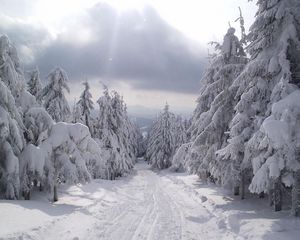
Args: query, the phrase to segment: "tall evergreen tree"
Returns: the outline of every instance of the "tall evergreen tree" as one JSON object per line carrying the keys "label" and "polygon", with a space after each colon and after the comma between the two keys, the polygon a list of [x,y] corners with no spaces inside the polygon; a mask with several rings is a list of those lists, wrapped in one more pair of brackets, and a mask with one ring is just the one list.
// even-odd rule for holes
{"label": "tall evergreen tree", "polygon": [[20,175],[19,171],[20,167],[20,162],[19,157],[25,146],[26,142],[23,134],[28,132],[23,123],[23,116],[31,107],[35,107],[36,103],[34,97],[26,91],[26,84],[24,74],[21,69],[18,55],[15,47],[10,42],[7,36],[3,35],[0,38],[0,118],[0,194],[0,198],[16,199],[20,197]]}
{"label": "tall evergreen tree", "polygon": [[49,73],[48,78],[48,84],[42,89],[41,96],[44,102],[44,106],[47,111],[50,115],[56,122],[63,121],[68,121],[70,117],[70,109],[67,101],[64,94],[64,89],[68,92],[70,91],[67,83],[68,79],[66,72],[62,68],[57,67]]}
{"label": "tall evergreen tree", "polygon": [[220,47],[220,51],[213,56],[212,61],[202,80],[202,87],[200,91],[200,95],[197,101],[198,103],[192,118],[192,123],[189,131],[191,136],[192,146],[190,151],[192,151],[191,158],[188,162],[190,171],[196,173],[205,179],[209,176],[211,176],[223,184],[229,184],[229,177],[228,160],[217,159],[216,152],[226,145],[228,136],[226,133],[228,130],[230,121],[232,120],[234,113],[234,107],[238,97],[236,95],[236,88],[232,86],[233,81],[237,78],[245,66],[247,60],[244,56],[242,45],[239,40],[234,34],[236,29],[230,27],[224,38],[223,44]]}
{"label": "tall evergreen tree", "polygon": [[120,176],[127,172],[133,167],[137,153],[136,148],[136,141],[137,135],[135,134],[135,130],[127,115],[126,108],[123,100],[119,94],[115,91],[111,94],[106,86],[104,86],[103,96],[100,97],[97,102],[99,105],[99,117],[95,121],[94,131],[93,136],[97,139],[99,139],[100,145],[106,153],[107,175],[107,179],[113,179],[118,176]]}
{"label": "tall evergreen tree", "polygon": [[93,105],[92,96],[89,90],[90,88],[89,84],[86,80],[83,84],[85,87],[85,88],[81,95],[79,100],[76,105],[76,110],[79,111],[80,111],[80,122],[81,122],[87,126],[90,130],[92,132],[91,112],[94,108]]}
{"label": "tall evergreen tree", "polygon": [[176,149],[182,145],[183,144],[187,142],[187,131],[186,120],[183,120],[181,116],[176,116],[176,118],[174,124],[174,131],[173,129],[174,134],[175,148]]}
{"label": "tall evergreen tree", "polygon": [[39,95],[42,89],[42,85],[40,79],[40,74],[38,69],[37,67],[31,72],[30,77],[30,78],[27,84],[28,88],[28,90],[32,95],[36,97],[37,101],[41,100],[40,99],[40,95]]}
{"label": "tall evergreen tree", "polygon": [[146,157],[147,160],[152,166],[154,168],[162,169],[170,167],[172,163],[172,159],[175,149],[175,145],[174,132],[173,132],[175,124],[175,115],[169,111],[169,106],[170,105],[166,104],[163,111],[154,123],[149,133],[149,138],[147,146]]}
{"label": "tall evergreen tree", "polygon": [[[249,35],[249,52],[251,56],[251,61],[241,76],[236,83],[239,87],[241,98],[236,107],[237,111],[237,115],[241,115],[248,126],[247,135],[245,139],[245,148],[241,153],[244,158],[243,164],[243,168],[253,169],[254,177],[250,186],[250,190],[255,193],[268,192],[275,211],[281,210],[282,200],[282,186],[289,186],[290,182],[287,176],[295,176],[294,182],[297,183],[297,179],[299,168],[299,155],[295,152],[299,151],[299,147],[294,144],[297,133],[294,127],[297,125],[298,112],[292,102],[297,100],[297,92],[300,86],[300,29],[299,25],[300,19],[300,2],[296,0],[279,0],[277,1],[259,1],[257,16]],[[289,137],[286,144],[278,145],[274,140],[270,126],[274,126],[280,122],[286,125],[286,133]],[[285,110],[280,109],[278,106],[284,106]],[[246,125],[241,122],[241,128]],[[293,150],[290,146],[294,146]]]}

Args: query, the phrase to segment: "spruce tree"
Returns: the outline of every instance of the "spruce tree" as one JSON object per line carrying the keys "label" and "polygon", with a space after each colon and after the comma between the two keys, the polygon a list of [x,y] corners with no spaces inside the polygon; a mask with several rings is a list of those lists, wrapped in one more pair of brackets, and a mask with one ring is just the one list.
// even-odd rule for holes
{"label": "spruce tree", "polygon": [[153,168],[163,169],[170,167],[172,163],[172,159],[175,149],[175,143],[174,132],[173,132],[175,124],[175,115],[169,111],[169,106],[170,105],[166,104],[163,111],[154,123],[149,134],[149,139],[147,145],[146,158]]}
{"label": "spruce tree", "polygon": [[99,105],[99,115],[95,122],[93,136],[97,139],[104,152],[107,169],[107,178],[112,180],[116,177],[120,176],[132,169],[137,155],[137,136],[136,131],[133,126],[127,115],[126,106],[122,98],[118,93],[114,91],[111,94],[105,85],[104,87],[103,96],[100,97],[97,102]]}
{"label": "spruce tree", "polygon": [[[297,95],[300,85],[300,49],[300,2],[296,0],[279,1],[259,1],[256,19],[250,30],[249,39],[250,43],[249,48],[249,52],[251,55],[251,61],[246,69],[237,83],[240,87],[239,90],[242,94],[241,99],[236,108],[239,112],[244,114],[245,118],[250,122],[245,145],[243,166],[253,170],[254,177],[250,186],[250,190],[255,193],[268,192],[275,211],[281,210],[282,200],[282,190],[283,186],[291,186],[291,182],[295,181],[295,188],[298,181],[299,157],[296,152],[299,150],[298,144],[295,145],[298,134],[296,130],[297,120],[299,117],[299,113],[296,102],[298,101]],[[275,139],[271,129],[275,130],[274,126],[280,123],[284,124],[286,131],[283,136],[287,136],[286,144],[279,144]],[[294,202],[299,198],[299,193],[297,197],[293,196]],[[294,181],[287,181],[290,177]],[[276,129],[277,132],[283,129]],[[284,105],[284,109],[279,108]],[[294,206],[294,209],[300,209]]]}
{"label": "spruce tree", "polygon": [[0,198],[16,199],[19,198],[20,185],[19,174],[19,156],[25,145],[25,140],[23,136],[24,126],[22,120],[22,116],[16,104],[17,99],[15,97],[20,96],[25,87],[23,75],[18,67],[19,65],[19,60],[16,54],[15,49],[11,44],[7,36],[3,35],[0,38],[0,118],[0,192]]}
{"label": "spruce tree", "polygon": [[0,38],[0,113],[0,183],[0,198],[16,199],[20,198],[21,187],[20,180],[20,156],[26,145],[26,141],[30,130],[26,128],[23,122],[25,114],[32,108],[37,106],[36,100],[26,89],[26,84],[23,71],[22,71],[19,58],[15,47],[11,43],[6,35],[2,35]]}
{"label": "spruce tree", "polygon": [[31,72],[30,77],[30,78],[27,84],[28,88],[28,90],[32,95],[36,97],[37,101],[40,102],[40,93],[42,89],[42,85],[40,79],[40,74],[38,69],[37,67]]}
{"label": "spruce tree", "polygon": [[48,77],[48,84],[42,89],[41,96],[44,102],[44,106],[47,111],[53,119],[57,122],[64,121],[68,121],[70,117],[70,109],[67,101],[64,94],[64,89],[68,92],[70,91],[67,83],[68,79],[66,72],[61,68],[57,67],[49,73]]}
{"label": "spruce tree", "polygon": [[224,185],[230,184],[228,159],[217,158],[216,152],[226,145],[228,136],[226,133],[229,128],[229,124],[233,117],[234,113],[234,107],[238,97],[236,95],[236,88],[231,86],[236,78],[237,78],[244,68],[247,60],[244,56],[242,45],[239,40],[234,34],[235,28],[229,28],[227,33],[224,37],[223,44],[218,48],[221,49],[212,58],[211,63],[202,80],[202,87],[200,91],[200,95],[197,101],[198,103],[192,118],[192,123],[189,131],[192,143],[191,152],[191,158],[188,162],[189,169],[193,172],[199,174],[205,181],[208,176],[210,176],[219,182]]}
{"label": "spruce tree", "polygon": [[89,84],[86,80],[83,84],[85,87],[85,88],[80,97],[80,99],[77,103],[76,106],[76,110],[77,112],[80,111],[80,122],[84,124],[92,131],[91,115],[91,111],[94,109],[93,105],[92,96],[89,90],[90,88]]}

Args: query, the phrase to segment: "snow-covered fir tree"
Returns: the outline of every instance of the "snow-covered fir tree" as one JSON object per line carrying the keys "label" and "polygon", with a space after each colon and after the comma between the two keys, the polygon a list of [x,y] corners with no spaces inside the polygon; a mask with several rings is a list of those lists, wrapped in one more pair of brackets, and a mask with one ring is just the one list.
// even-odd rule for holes
{"label": "snow-covered fir tree", "polygon": [[188,168],[187,162],[188,162],[191,157],[191,142],[189,142],[183,144],[177,148],[175,153],[172,159],[172,164],[171,169],[176,172],[183,172],[187,170]]}
{"label": "snow-covered fir tree", "polygon": [[99,140],[99,144],[106,153],[107,178],[113,180],[115,177],[120,176],[132,169],[134,164],[137,153],[137,136],[133,127],[127,115],[126,106],[120,95],[116,92],[110,93],[107,87],[104,86],[103,96],[100,97],[97,102],[99,105],[99,117],[95,121],[93,136]]}
{"label": "snow-covered fir tree", "polygon": [[154,123],[149,133],[149,137],[147,145],[146,159],[151,165],[154,168],[162,169],[170,167],[172,163],[172,159],[175,149],[175,138],[174,134],[175,122],[176,118],[174,114],[169,111],[169,106],[170,105],[166,104],[162,113],[158,117]]}
{"label": "snow-covered fir tree", "polygon": [[65,97],[64,90],[68,92],[70,91],[68,85],[68,78],[66,72],[61,68],[57,67],[50,72],[48,76],[48,83],[43,89],[41,93],[41,97],[43,100],[45,108],[50,115],[56,122],[63,121],[68,121],[70,118],[70,110],[69,105]]}
{"label": "snow-covered fir tree", "polygon": [[[297,158],[297,144],[295,144],[298,134],[295,128],[299,116],[298,109],[292,101],[297,101],[297,92],[299,88],[299,31],[300,5],[299,1],[287,0],[289,1],[258,1],[259,9],[254,23],[247,38],[250,43],[247,49],[251,57],[250,61],[239,76],[233,82],[231,89],[235,89],[235,98],[237,102],[234,108],[235,114],[229,125],[229,135],[228,144],[225,144],[221,150],[217,151],[218,158],[227,163],[226,175],[233,185],[235,194],[242,192],[242,197],[246,181],[251,180],[252,170],[254,175],[249,189],[253,193],[269,193],[270,199],[276,211],[281,209],[283,186],[293,187],[293,211],[294,215],[299,215],[299,191],[297,190],[299,162]],[[281,135],[273,133],[281,124],[284,129]],[[278,106],[285,106],[284,111]],[[286,141],[280,141],[283,137]]]}
{"label": "snow-covered fir tree", "polygon": [[33,107],[28,110],[24,115],[24,123],[26,130],[26,138],[28,145],[25,147],[20,156],[20,169],[21,191],[26,201],[30,199],[32,188],[37,186],[39,183],[39,190],[42,191],[44,187],[42,186],[45,182],[44,170],[45,164],[45,155],[39,145],[43,142],[48,138],[48,133],[53,126],[54,122],[50,115],[46,112],[44,108],[40,107]]}
{"label": "snow-covered fir tree", "polygon": [[79,100],[76,104],[75,109],[75,118],[78,118],[78,114],[79,115],[79,119],[75,119],[78,121],[76,122],[80,122],[86,125],[90,130],[92,133],[92,127],[91,112],[94,108],[93,105],[92,96],[89,90],[90,90],[90,87],[88,82],[86,80],[83,84],[85,88],[81,95]]}
{"label": "snow-covered fir tree", "polygon": [[50,116],[43,108],[31,108],[25,115],[25,124],[31,136],[29,145],[27,145],[21,154],[21,167],[20,165],[21,188],[25,198],[29,199],[31,191],[33,187],[33,183],[39,183],[41,189],[47,191],[50,195],[51,200],[57,200],[57,188],[60,183],[74,184],[79,182],[83,183],[88,181],[92,178],[105,178],[105,167],[101,150],[96,142],[92,139],[88,127],[81,124],[55,123]]}
{"label": "snow-covered fir tree", "polygon": [[174,134],[175,148],[176,149],[182,145],[183,144],[187,142],[187,123],[185,119],[183,120],[181,116],[176,116],[175,122],[174,125],[174,131],[173,129]]}
{"label": "snow-covered fir tree", "polygon": [[204,179],[210,176],[223,184],[227,184],[228,180],[228,162],[217,159],[216,152],[226,145],[228,136],[226,133],[229,128],[229,124],[233,117],[234,113],[234,106],[237,100],[236,93],[236,88],[232,87],[232,83],[239,75],[247,63],[242,46],[238,39],[234,34],[236,29],[230,27],[221,46],[221,51],[216,53],[211,59],[211,63],[202,80],[202,87],[200,91],[200,95],[197,100],[197,106],[193,114],[191,127],[189,129],[192,144],[190,150],[191,157],[188,161],[188,168],[191,172],[196,173]]}
{"label": "snow-covered fir tree", "polygon": [[78,105],[76,100],[75,98],[72,110],[72,121],[70,122],[75,123],[82,123],[82,110],[80,105]]}
{"label": "snow-covered fir tree", "polygon": [[36,97],[37,101],[40,102],[40,93],[42,89],[42,84],[40,80],[40,74],[38,68],[36,67],[30,74],[30,78],[28,82],[27,81],[28,90],[32,95]]}
{"label": "snow-covered fir tree", "polygon": [[22,133],[24,128],[17,108],[15,105],[15,100],[10,91],[6,86],[0,79],[0,157],[0,197],[6,197],[4,198],[14,199],[19,197],[19,162],[18,157],[24,146],[24,139]]}
{"label": "snow-covered fir tree", "polygon": [[102,160],[101,152],[97,143],[92,139],[88,127],[81,124],[70,124],[61,122],[53,125],[47,139],[38,146],[42,151],[45,157],[45,169],[44,173],[45,177],[44,184],[53,197],[54,202],[57,200],[57,188],[60,183],[65,183],[72,184],[80,182],[84,183],[88,181],[93,177],[105,177],[105,168],[104,163]]}
{"label": "snow-covered fir tree", "polygon": [[[240,100],[236,107],[237,112],[236,116],[237,120],[231,131],[233,136],[237,136],[241,142],[245,142],[245,149],[241,149],[239,153],[243,160],[242,168],[253,170],[254,175],[250,187],[251,192],[258,193],[264,192],[268,193],[276,211],[281,210],[282,200],[282,191],[284,187],[293,187],[293,204],[294,214],[299,215],[299,184],[297,188],[299,166],[299,147],[296,140],[298,135],[296,128],[299,111],[294,101],[298,101],[297,94],[300,84],[300,76],[299,72],[300,66],[300,29],[299,25],[300,19],[300,2],[296,0],[288,0],[284,1],[258,1],[259,8],[256,19],[250,30],[249,39],[249,52],[251,56],[251,60],[247,67],[237,80],[236,85],[241,96]],[[281,123],[285,130],[282,136],[276,140],[274,130],[281,132],[279,128]],[[277,144],[283,136],[286,142]]]}
{"label": "snow-covered fir tree", "polygon": [[19,103],[21,98],[27,94],[23,93],[25,87],[25,80],[20,69],[20,65],[16,50],[11,44],[7,36],[3,34],[0,38],[0,157],[0,198],[16,199],[19,198],[20,189],[19,172],[19,160],[18,158],[25,145],[25,140],[23,136],[23,132],[25,128],[22,121],[22,114],[16,105],[16,102]]}

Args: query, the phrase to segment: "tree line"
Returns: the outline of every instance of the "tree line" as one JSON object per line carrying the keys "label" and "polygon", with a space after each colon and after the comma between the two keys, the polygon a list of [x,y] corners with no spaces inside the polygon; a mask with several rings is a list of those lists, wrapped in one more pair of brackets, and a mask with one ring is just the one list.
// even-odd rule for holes
{"label": "tree line", "polygon": [[48,74],[46,85],[42,85],[38,69],[32,70],[28,83],[25,78],[16,49],[5,34],[0,39],[0,198],[13,199],[30,199],[31,192],[35,190],[46,191],[52,201],[57,201],[57,186],[62,183],[75,184],[81,182],[85,183],[94,178],[112,179],[127,174],[132,169],[136,160],[141,135],[137,126],[128,117],[126,105],[119,94],[104,87],[103,93],[98,100],[99,109],[96,117],[91,116],[94,105],[88,82],[83,82],[84,89],[72,112],[64,94],[70,92],[67,73],[61,68],[57,67]]}

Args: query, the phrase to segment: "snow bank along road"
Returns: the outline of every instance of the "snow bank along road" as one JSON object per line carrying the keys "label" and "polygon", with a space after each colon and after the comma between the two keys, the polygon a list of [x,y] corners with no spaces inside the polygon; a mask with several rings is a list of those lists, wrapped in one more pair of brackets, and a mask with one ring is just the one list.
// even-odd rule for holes
{"label": "snow bank along road", "polygon": [[[6,221],[0,224],[0,239],[68,239],[77,240],[81,239],[134,240],[161,240],[184,239],[188,240],[213,239],[263,239],[285,239],[288,235],[289,239],[297,239],[298,231],[292,231],[285,235],[278,234],[286,231],[280,224],[274,224],[275,219],[256,219],[251,215],[255,222],[241,222],[239,213],[232,215],[226,214],[226,210],[216,206],[216,202],[225,201],[221,196],[212,196],[213,189],[207,190],[207,195],[213,197],[211,199],[195,191],[196,187],[186,182],[190,180],[195,181],[195,176],[189,176],[182,174],[173,174],[165,171],[160,173],[152,172],[146,163],[140,161],[135,168],[135,173],[131,176],[114,181],[98,180],[83,186],[75,186],[64,189],[60,192],[61,197],[58,203],[52,205],[40,196],[35,196],[35,200],[27,201],[0,201],[1,221]],[[299,222],[289,223],[298,226]]]}

